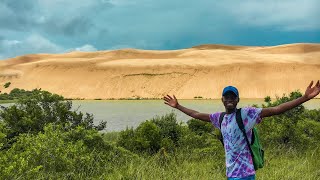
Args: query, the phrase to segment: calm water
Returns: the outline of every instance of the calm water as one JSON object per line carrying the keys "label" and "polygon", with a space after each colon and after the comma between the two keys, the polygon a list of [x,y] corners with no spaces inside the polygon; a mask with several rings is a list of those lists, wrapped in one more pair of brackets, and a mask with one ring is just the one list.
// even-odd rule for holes
{"label": "calm water", "polygon": [[[164,115],[173,111],[177,116],[178,121],[186,122],[191,118],[183,113],[168,106],[164,104],[162,100],[122,100],[120,101],[115,100],[111,101],[74,101],[73,104],[74,107],[79,107],[80,111],[86,112],[94,114],[95,122],[98,122],[102,120],[107,120],[107,131],[117,131],[125,129],[127,127],[136,127],[142,122],[150,119],[158,115],[159,116]],[[218,111],[223,111],[224,107],[220,100],[180,100],[179,103],[184,106],[188,108],[193,109],[200,112],[208,113],[212,113]],[[257,104],[261,105],[264,101],[261,99],[242,99],[238,105],[240,107],[250,106],[253,104]],[[304,104],[306,108],[311,109],[316,109],[320,108],[320,99],[312,100]]]}
{"label": "calm water", "polygon": [[[95,121],[93,122],[97,123],[103,120],[107,121],[107,126],[106,131],[119,131],[124,129],[127,127],[136,127],[142,122],[150,119],[158,115],[159,116],[164,115],[172,111],[176,113],[178,121],[186,122],[191,118],[183,113],[168,106],[164,104],[164,101],[160,100],[114,100],[106,101],[73,101],[73,109],[79,108],[78,111],[87,112],[94,115]],[[200,112],[207,113],[212,113],[218,111],[223,111],[224,109],[221,100],[179,100],[180,104],[188,108],[193,109]],[[252,106],[252,104],[256,104],[260,105],[263,103],[263,99],[242,99],[238,105],[238,107]],[[316,99],[307,102],[304,104],[306,108],[311,109],[316,109],[320,108],[320,99]],[[4,105],[8,107],[8,104]]]}

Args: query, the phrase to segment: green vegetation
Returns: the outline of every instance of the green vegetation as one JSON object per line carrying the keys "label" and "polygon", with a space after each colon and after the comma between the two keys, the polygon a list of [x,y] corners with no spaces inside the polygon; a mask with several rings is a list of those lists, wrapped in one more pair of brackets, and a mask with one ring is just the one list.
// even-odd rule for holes
{"label": "green vegetation", "polygon": [[23,89],[15,88],[14,89],[13,88],[9,94],[6,93],[0,94],[0,100],[16,100],[28,97],[29,96],[32,94],[32,91],[27,91]]}
{"label": "green vegetation", "polygon": [[[13,106],[0,108],[0,179],[225,179],[225,172],[224,151],[220,142],[217,138],[217,131],[213,129],[211,124],[192,119],[185,124],[177,122],[176,116],[173,112],[163,116],[157,116],[140,124],[136,129],[129,128],[120,132],[100,133],[99,130],[106,128],[106,122],[102,122],[98,125],[93,125],[93,115],[86,113],[71,111],[72,102],[66,100],[61,96],[37,89],[29,92],[20,91],[15,95],[11,95],[18,100]],[[265,167],[257,172],[257,178],[266,180],[289,179],[316,179],[320,176],[319,164],[317,158],[320,154],[320,110],[307,110],[301,105],[281,115],[266,118],[258,127],[265,150],[266,163]],[[273,103],[270,98],[266,98],[263,107],[271,107],[301,96],[300,92],[293,92],[288,96],[278,97]]]}
{"label": "green vegetation", "polygon": [[12,103],[16,103],[18,101],[16,100],[0,100],[0,104]]}
{"label": "green vegetation", "polygon": [[195,96],[194,99],[203,99],[203,97],[201,96]]}
{"label": "green vegetation", "polygon": [[11,84],[11,82],[6,82],[8,83],[5,83],[3,87],[6,88],[8,88]]}
{"label": "green vegetation", "polygon": [[169,75],[176,74],[183,75],[187,74],[188,76],[188,73],[174,72],[170,73],[145,73],[131,74],[127,74],[122,77],[135,76],[158,76]]}

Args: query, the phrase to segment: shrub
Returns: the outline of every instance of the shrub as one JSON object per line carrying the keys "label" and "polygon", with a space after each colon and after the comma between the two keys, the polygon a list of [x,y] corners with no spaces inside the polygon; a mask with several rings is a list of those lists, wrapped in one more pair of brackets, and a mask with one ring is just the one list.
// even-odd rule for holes
{"label": "shrub", "polygon": [[187,127],[184,127],[182,130],[182,135],[179,141],[179,144],[180,148],[185,150],[199,148],[203,148],[217,146],[221,146],[221,144],[213,134],[205,133],[203,133],[200,135],[191,130]]}
{"label": "shrub", "polygon": [[6,108],[4,106],[0,112],[0,120],[2,120],[8,132],[8,138],[11,139],[16,136],[22,133],[29,133],[36,134],[41,131],[43,131],[44,126],[49,123],[53,123],[62,125],[67,129],[71,129],[78,126],[82,126],[86,129],[94,129],[101,130],[105,128],[107,122],[101,122],[97,127],[93,123],[93,115],[86,113],[85,117],[82,112],[71,111],[72,105],[72,101],[64,101],[63,97],[58,95],[36,89],[32,91],[30,95],[26,97],[21,97],[16,104]]}
{"label": "shrub", "polygon": [[160,148],[162,147],[169,151],[173,151],[176,146],[178,146],[178,142],[181,137],[181,125],[178,124],[176,120],[176,116],[173,112],[160,117],[157,116],[149,121],[142,122],[136,129],[130,128],[120,132],[120,135],[117,144],[120,146],[137,153],[149,153],[153,154],[159,151]]}
{"label": "shrub", "polygon": [[189,119],[191,120],[187,121],[188,128],[192,131],[199,135],[202,135],[204,133],[209,133],[213,132],[214,127],[213,126],[211,123],[209,123],[195,119]]}
{"label": "shrub", "polygon": [[151,154],[155,153],[160,149],[161,137],[160,130],[153,122],[149,121],[145,121],[138,126],[137,129],[133,130],[132,128],[121,131],[120,136],[117,143],[118,145],[127,149],[133,152],[140,153],[147,153]]}
{"label": "shrub", "polygon": [[121,148],[115,147],[103,141],[101,135],[95,130],[87,130],[80,126],[67,132],[62,126],[50,124],[44,127],[44,132],[40,132],[37,134],[20,134],[17,138],[17,142],[9,149],[1,152],[0,157],[0,179],[17,179],[22,177],[27,179],[31,179],[43,177],[55,179],[59,177],[69,178],[81,174],[86,177],[93,177],[101,175],[108,171],[113,171],[119,167],[124,165],[124,163],[133,159],[137,158],[135,155]]}
{"label": "shrub", "polygon": [[136,136],[136,150],[143,152],[154,153],[156,153],[160,148],[161,137],[160,130],[154,123],[150,121],[146,121],[146,122],[141,123],[138,127],[136,131],[135,138]]}
{"label": "shrub", "polygon": [[162,138],[167,138],[171,140],[175,145],[179,145],[177,143],[179,140],[181,136],[181,124],[179,124],[177,123],[176,114],[175,114],[172,112],[163,116],[156,116],[155,118],[151,119],[151,123],[152,122],[160,129],[160,133]]}
{"label": "shrub", "polygon": [[[303,105],[300,105],[286,112],[279,115],[274,116],[265,118],[259,126],[260,136],[264,142],[268,142],[267,146],[268,145],[275,144],[279,144],[293,147],[298,148],[306,148],[309,144],[314,142],[319,137],[315,134],[320,134],[319,124],[314,122],[316,122],[320,116],[320,110],[306,110]],[[272,107],[292,100],[302,96],[301,92],[295,91],[296,92],[291,92],[289,96],[284,95],[280,99],[279,97],[273,102],[267,97],[264,99],[267,104],[262,107]]]}

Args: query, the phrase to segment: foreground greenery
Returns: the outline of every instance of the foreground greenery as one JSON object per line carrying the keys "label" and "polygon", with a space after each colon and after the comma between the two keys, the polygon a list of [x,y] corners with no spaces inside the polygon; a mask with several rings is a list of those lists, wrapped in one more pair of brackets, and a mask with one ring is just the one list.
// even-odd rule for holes
{"label": "foreground greenery", "polygon": [[[211,124],[192,119],[185,124],[178,123],[174,112],[161,117],[157,116],[140,124],[136,129],[129,128],[120,132],[98,133],[106,127],[106,121],[95,126],[92,114],[72,111],[72,102],[66,100],[62,97],[48,92],[36,89],[26,96],[22,96],[17,99],[17,103],[7,108],[1,106],[0,115],[0,179],[115,179],[225,179],[224,149],[217,138],[218,131],[214,130]],[[257,179],[317,179],[320,175],[318,158],[320,154],[320,110],[307,110],[302,105],[281,115],[267,118],[258,126],[265,150],[266,163],[265,167],[257,172]],[[293,92],[288,96],[279,97],[273,102],[266,96],[264,107],[275,106],[279,104],[301,96],[300,92]]]}

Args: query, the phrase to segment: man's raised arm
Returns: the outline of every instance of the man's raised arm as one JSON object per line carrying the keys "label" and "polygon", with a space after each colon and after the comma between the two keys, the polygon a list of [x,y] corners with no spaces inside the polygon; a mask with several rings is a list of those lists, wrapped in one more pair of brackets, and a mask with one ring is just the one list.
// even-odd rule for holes
{"label": "man's raised arm", "polygon": [[311,81],[311,82],[307,88],[304,95],[303,96],[296,99],[279,105],[274,107],[264,108],[262,110],[261,114],[261,118],[280,114],[286,111],[298,106],[303,103],[317,96],[320,92],[320,86],[319,79],[314,87],[311,86],[313,85],[313,81]]}
{"label": "man's raised arm", "polygon": [[164,103],[183,112],[184,113],[196,119],[198,119],[204,121],[210,122],[210,115],[205,113],[200,113],[194,110],[190,109],[187,108],[179,104],[178,101],[174,95],[173,94],[173,98],[170,96],[168,95],[163,98],[165,101]]}

